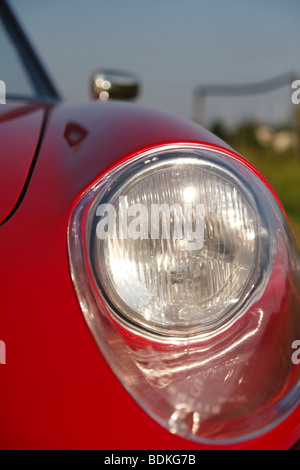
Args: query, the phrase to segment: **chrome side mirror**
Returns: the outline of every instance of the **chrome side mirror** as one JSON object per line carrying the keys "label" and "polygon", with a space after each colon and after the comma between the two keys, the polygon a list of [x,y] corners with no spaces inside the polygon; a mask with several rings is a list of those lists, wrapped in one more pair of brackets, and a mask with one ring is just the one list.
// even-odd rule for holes
{"label": "chrome side mirror", "polygon": [[91,98],[95,100],[106,101],[109,99],[126,100],[130,100],[136,97],[139,92],[140,84],[135,76],[127,72],[104,69],[98,69],[91,75],[90,84],[90,92]]}

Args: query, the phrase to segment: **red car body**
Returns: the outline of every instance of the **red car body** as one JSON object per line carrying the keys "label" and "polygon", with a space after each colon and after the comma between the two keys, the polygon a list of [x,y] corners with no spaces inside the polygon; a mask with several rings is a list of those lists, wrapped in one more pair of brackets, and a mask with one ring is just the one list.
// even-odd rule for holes
{"label": "red car body", "polygon": [[[9,448],[192,449],[200,449],[206,446],[172,435],[148,416],[130,396],[116,378],[99,351],[86,325],[73,288],[69,267],[66,235],[71,210],[84,191],[115,163],[141,150],[169,142],[199,142],[214,148],[221,146],[219,139],[197,126],[162,113],[143,109],[131,104],[115,103],[47,106],[41,103],[25,104],[1,106],[1,143],[1,168],[2,183],[11,193],[5,202],[0,231],[1,265],[1,338],[6,343],[6,366],[1,366],[0,415],[0,448]],[[300,436],[300,408],[298,407],[283,423],[260,437],[234,446],[234,448],[263,448],[286,449],[291,447]],[[6,156],[14,145],[14,168]]]}
{"label": "red car body", "polygon": [[[71,278],[67,242],[68,225],[73,208],[85,192],[113,167],[139,153],[165,144],[186,143],[200,144],[209,149],[220,150],[233,160],[242,158],[217,137],[195,124],[164,113],[121,102],[93,103],[75,105],[47,103],[43,100],[15,101],[0,106],[0,281],[1,297],[0,320],[0,339],[5,347],[5,359],[0,366],[0,449],[139,449],[148,450],[255,449],[290,449],[300,437],[300,407],[295,407],[283,421],[253,438],[226,445],[210,445],[183,438],[172,434],[148,415],[123,387],[101,354],[87,326],[78,301]],[[273,330],[267,330],[266,343],[273,334],[272,347],[274,363],[280,360],[280,336],[285,317],[294,301],[287,292],[281,308],[280,321]],[[289,285],[289,280],[283,276],[277,277],[269,296],[275,295],[274,287],[278,281],[281,287]],[[243,162],[265,182],[263,183],[274,193],[270,186],[250,164]],[[291,356],[293,350],[284,352],[284,356]],[[277,377],[282,375],[279,367]],[[252,385],[255,394],[255,381]]]}

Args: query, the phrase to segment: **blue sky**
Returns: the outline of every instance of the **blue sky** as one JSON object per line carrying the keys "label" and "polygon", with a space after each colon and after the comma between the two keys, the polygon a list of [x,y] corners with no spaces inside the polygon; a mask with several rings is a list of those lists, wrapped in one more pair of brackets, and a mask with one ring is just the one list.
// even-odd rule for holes
{"label": "blue sky", "polygon": [[[246,83],[264,80],[294,70],[300,77],[300,2],[296,0],[156,0],[149,1],[127,0],[55,0],[49,1],[27,0],[10,0],[48,69],[64,95],[70,101],[88,100],[88,84],[90,73],[98,67],[110,67],[132,71],[140,77],[143,85],[138,103],[178,114],[188,118],[193,116],[193,99],[196,86],[209,83]],[[250,116],[276,122],[287,120],[291,113],[291,90],[287,87],[263,97],[239,98],[234,100],[227,98],[208,98],[206,105],[206,122],[221,118],[230,124]]]}

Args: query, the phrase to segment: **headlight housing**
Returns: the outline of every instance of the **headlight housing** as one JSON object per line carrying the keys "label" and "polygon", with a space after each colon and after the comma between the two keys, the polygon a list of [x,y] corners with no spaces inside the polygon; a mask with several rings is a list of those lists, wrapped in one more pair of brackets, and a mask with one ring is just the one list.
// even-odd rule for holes
{"label": "headlight housing", "polygon": [[[80,304],[88,324],[101,350],[126,388],[149,413],[173,432],[204,442],[233,442],[259,434],[283,419],[299,402],[299,376],[289,356],[292,340],[300,337],[299,314],[299,263],[296,249],[283,213],[265,183],[239,158],[222,149],[212,149],[198,144],[178,144],[159,147],[142,153],[117,166],[86,192],[74,208],[69,224],[69,252],[72,277]],[[280,371],[276,363],[276,346],[284,351]],[[266,364],[257,364],[264,354]]]}
{"label": "headlight housing", "polygon": [[95,197],[89,211],[90,218],[93,222],[89,228],[89,261],[97,287],[103,294],[115,319],[134,329],[137,334],[158,334],[160,341],[182,337],[184,341],[205,332],[214,331],[228,321],[243,313],[266,286],[274,260],[274,234],[268,208],[259,201],[250,182],[244,175],[240,175],[217,155],[209,151],[181,150],[170,150],[145,155],[134,162],[128,162],[104,183],[95,189]]}

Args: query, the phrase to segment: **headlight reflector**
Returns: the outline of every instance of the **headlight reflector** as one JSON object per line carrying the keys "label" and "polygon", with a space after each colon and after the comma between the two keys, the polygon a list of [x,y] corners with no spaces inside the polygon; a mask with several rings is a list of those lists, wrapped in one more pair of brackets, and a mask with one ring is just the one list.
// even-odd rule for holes
{"label": "headlight reflector", "polygon": [[159,152],[150,158],[148,154],[129,166],[106,182],[98,192],[89,216],[96,221],[99,214],[96,229],[92,229],[89,249],[90,261],[97,284],[106,295],[118,319],[131,322],[141,334],[151,333],[172,336],[192,336],[214,329],[244,310],[244,304],[248,305],[252,293],[260,291],[266,284],[272,261],[272,235],[258,207],[255,196],[247,180],[243,181],[217,157],[202,152],[201,156],[194,152]]}

